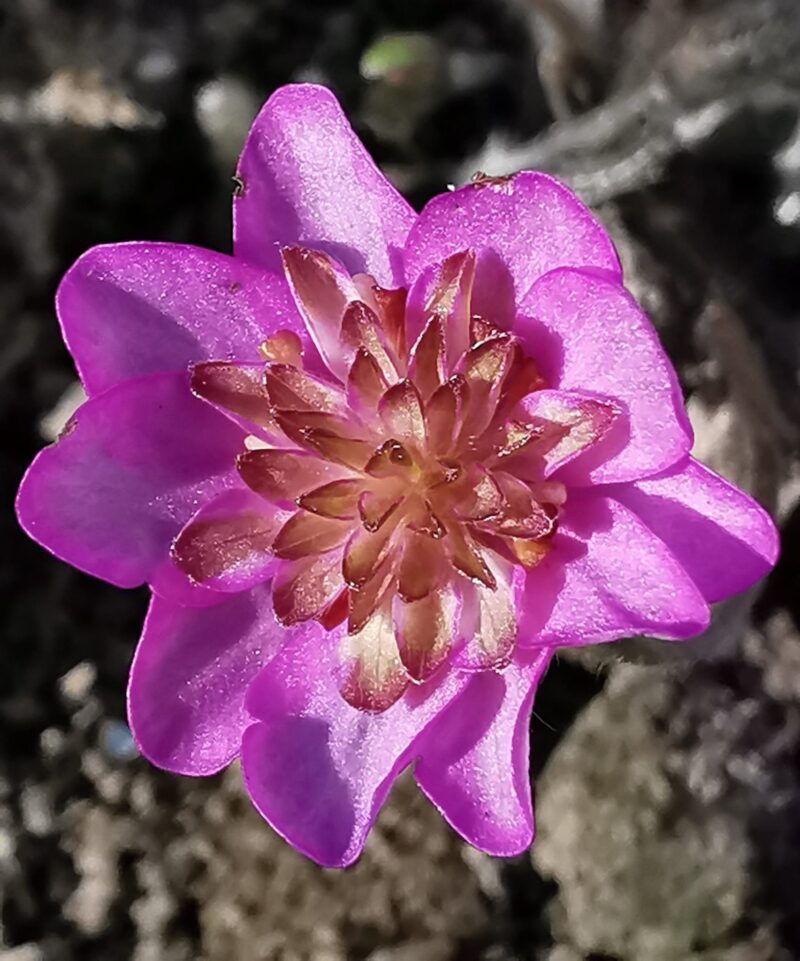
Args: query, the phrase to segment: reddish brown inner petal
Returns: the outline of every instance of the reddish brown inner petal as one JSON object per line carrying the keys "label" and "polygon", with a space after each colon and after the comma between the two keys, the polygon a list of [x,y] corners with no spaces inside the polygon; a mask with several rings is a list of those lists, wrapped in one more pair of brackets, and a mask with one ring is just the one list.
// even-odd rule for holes
{"label": "reddish brown inner petal", "polygon": [[367,441],[345,438],[324,430],[312,429],[303,433],[302,438],[303,443],[315,451],[322,457],[335,463],[357,470],[364,470],[374,451],[372,444]]}
{"label": "reddish brown inner petal", "polygon": [[452,590],[440,594],[430,593],[422,599],[410,603],[396,602],[394,608],[396,634],[401,661],[413,681],[419,683],[428,679],[447,659],[455,630],[455,601]]}
{"label": "reddish brown inner petal", "polygon": [[448,372],[443,321],[441,317],[435,316],[429,320],[412,351],[409,372],[409,376],[416,386],[421,397],[426,400],[446,381]]}
{"label": "reddish brown inner petal", "polygon": [[502,492],[495,478],[488,471],[477,465],[472,465],[471,469],[465,477],[465,484],[468,495],[464,504],[460,507],[459,512],[462,517],[468,520],[478,521],[497,516],[504,508],[505,500]]}
{"label": "reddish brown inner petal", "polygon": [[[277,619],[286,626],[303,622],[328,612],[328,606],[342,589],[339,556],[335,550],[327,553],[284,562],[279,567],[273,582],[273,608]],[[330,616],[329,622],[336,618]]]}
{"label": "reddish brown inner petal", "polygon": [[333,342],[338,336],[340,322],[348,302],[348,297],[342,289],[336,266],[327,255],[309,249],[295,248],[282,248],[281,254],[286,275],[298,301],[302,306],[318,339],[323,342]]}
{"label": "reddish brown inner petal", "polygon": [[333,600],[319,613],[318,618],[320,624],[328,631],[332,630],[346,620],[348,615],[349,599],[349,589],[343,588]]}
{"label": "reddish brown inner petal", "polygon": [[378,712],[386,710],[400,698],[409,684],[409,678],[400,659],[391,612],[386,604],[375,612],[359,633],[348,637],[344,652],[347,668],[346,675],[340,689],[343,697],[351,706],[365,711]]}
{"label": "reddish brown inner petal", "polygon": [[358,503],[359,514],[365,529],[370,532],[376,532],[402,504],[404,497],[401,485],[395,481],[383,485],[377,490],[366,489],[360,496]]}
{"label": "reddish brown inner petal", "polygon": [[378,565],[388,554],[396,527],[396,517],[392,517],[375,532],[366,531],[362,526],[353,533],[344,550],[342,569],[344,579],[349,586],[358,587],[367,582],[372,576]]}
{"label": "reddish brown inner petal", "polygon": [[465,379],[460,375],[454,375],[433,394],[426,407],[426,422],[428,441],[432,451],[437,456],[445,456],[451,451],[456,438],[460,432],[463,413],[468,391]]}
{"label": "reddish brown inner petal", "polygon": [[391,439],[386,441],[375,451],[365,466],[366,473],[378,479],[387,478],[397,478],[409,480],[410,473],[414,468],[414,461],[405,446],[395,439]]}
{"label": "reddish brown inner petal", "polygon": [[268,338],[259,346],[259,351],[266,361],[284,364],[290,364],[296,367],[302,367],[302,342],[298,335],[288,330],[282,330]]}
{"label": "reddish brown inner petal", "polygon": [[446,351],[447,359],[450,369],[469,347],[472,288],[475,274],[476,259],[473,251],[463,251],[449,256],[440,266],[433,289],[425,306],[426,313],[438,316],[445,321]]}
{"label": "reddish brown inner petal", "polygon": [[405,379],[392,386],[383,396],[379,404],[379,413],[388,433],[402,442],[423,445],[425,440],[425,424],[420,396],[414,384]]}
{"label": "reddish brown inner petal", "polygon": [[347,522],[319,516],[301,510],[296,513],[283,525],[275,538],[272,548],[276,556],[291,560],[331,550],[344,542],[349,534],[350,526]]}
{"label": "reddish brown inner petal", "polygon": [[463,373],[469,388],[469,401],[461,433],[460,443],[470,445],[474,438],[480,438],[494,418],[506,376],[513,360],[515,345],[512,339],[505,334],[478,344],[470,349],[464,357],[463,366]]}
{"label": "reddish brown inner petal", "polygon": [[315,377],[291,365],[274,363],[267,365],[265,373],[266,388],[271,405],[275,408],[291,411],[325,412],[333,414],[346,412],[347,408],[346,399],[342,390]]}
{"label": "reddish brown inner petal", "polygon": [[395,576],[396,558],[396,552],[392,550],[387,555],[367,581],[358,587],[350,587],[349,592],[348,617],[348,630],[350,634],[355,634],[362,630],[377,608],[391,586]]}
{"label": "reddish brown inner petal", "polygon": [[420,533],[406,533],[402,558],[398,571],[398,594],[405,601],[409,602],[419,600],[438,588],[447,577],[447,558],[442,541]]}
{"label": "reddish brown inner petal", "polygon": [[502,334],[502,330],[478,315],[473,315],[470,320],[470,347],[484,341]]}
{"label": "reddish brown inner petal", "polygon": [[347,398],[350,406],[358,410],[359,408],[369,411],[375,411],[381,397],[388,388],[388,383],[374,357],[369,351],[362,347],[357,352],[348,374],[347,389]]}
{"label": "reddish brown inner petal", "polygon": [[364,480],[352,478],[334,481],[312,490],[298,498],[297,502],[300,507],[307,511],[324,517],[344,520],[357,517],[359,499],[364,487]]}
{"label": "reddish brown inner petal", "polygon": [[451,557],[451,562],[456,569],[471,579],[479,581],[493,590],[497,583],[480,550],[474,541],[458,523],[450,523],[447,528],[448,534],[446,545]]}
{"label": "reddish brown inner petal", "polygon": [[279,502],[293,501],[299,496],[316,487],[345,473],[341,468],[307,452],[276,448],[267,448],[248,451],[238,457],[237,466],[241,478],[251,490],[272,501]]}
{"label": "reddish brown inner petal", "polygon": [[173,543],[171,555],[177,566],[195,582],[203,582],[233,568],[252,555],[269,551],[279,525],[275,517],[266,516],[252,511],[248,511],[231,516],[195,520],[186,526]]}
{"label": "reddish brown inner petal", "polygon": [[398,371],[385,341],[376,315],[365,303],[357,301],[348,305],[343,317],[341,327],[341,341],[355,351],[366,350],[374,359],[388,383],[396,381]]}
{"label": "reddish brown inner petal", "polygon": [[265,387],[261,381],[261,371],[259,367],[247,368],[231,363],[220,361],[210,361],[195,364],[191,371],[191,389],[194,394],[260,427],[274,429],[276,425],[270,410],[270,400]]}
{"label": "reddish brown inner petal", "polygon": [[381,324],[388,341],[394,352],[394,356],[405,361],[406,353],[405,321],[406,293],[405,289],[385,289],[375,285],[373,289],[373,296]]}

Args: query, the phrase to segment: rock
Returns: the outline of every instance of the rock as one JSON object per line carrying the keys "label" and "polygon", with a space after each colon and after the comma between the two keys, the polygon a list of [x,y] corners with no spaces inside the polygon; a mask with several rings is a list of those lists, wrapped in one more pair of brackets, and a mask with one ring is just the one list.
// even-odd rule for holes
{"label": "rock", "polygon": [[[678,673],[623,665],[613,668],[607,686],[577,720],[557,748],[537,786],[538,836],[532,852],[537,870],[558,882],[559,892],[551,914],[556,940],[568,949],[631,961],[704,961],[735,958],[793,958],[800,947],[800,936],[789,900],[800,876],[798,812],[800,808],[800,774],[795,763],[800,744],[800,683],[786,678],[800,657],[800,641],[781,618],[762,635],[751,632],[746,647],[747,656]],[[762,909],[784,890],[782,916]]]}

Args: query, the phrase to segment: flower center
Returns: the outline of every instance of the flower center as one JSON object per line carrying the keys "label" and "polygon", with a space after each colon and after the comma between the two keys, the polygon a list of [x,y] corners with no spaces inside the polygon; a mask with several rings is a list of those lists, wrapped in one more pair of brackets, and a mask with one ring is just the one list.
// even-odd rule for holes
{"label": "flower center", "polygon": [[[330,630],[346,622],[342,694],[352,705],[380,711],[398,698],[408,683],[425,681],[451,657],[460,657],[466,666],[501,668],[509,659],[516,633],[512,597],[514,569],[535,567],[546,554],[567,494],[563,484],[549,478],[553,470],[605,433],[616,412],[590,397],[567,403],[547,386],[515,336],[470,309],[476,258],[469,252],[453,255],[413,292],[383,289],[366,276],[348,277],[334,261],[311,250],[284,250],[285,273],[329,374],[304,369],[300,338],[287,330],[274,334],[261,347],[264,366],[211,362],[193,368],[192,390],[249,425],[252,435],[236,466],[245,485],[272,505],[273,604],[277,618],[287,626],[314,618]],[[178,537],[172,554],[179,566],[198,581],[212,542],[189,527]],[[245,538],[243,557],[264,549],[265,522],[261,520],[257,545]]]}

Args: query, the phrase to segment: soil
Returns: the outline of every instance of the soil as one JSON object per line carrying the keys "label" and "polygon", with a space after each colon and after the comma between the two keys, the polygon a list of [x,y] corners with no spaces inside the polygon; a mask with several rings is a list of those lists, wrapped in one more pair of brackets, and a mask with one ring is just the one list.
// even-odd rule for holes
{"label": "soil", "polygon": [[[800,957],[800,860],[800,687],[796,438],[800,419],[800,126],[800,21],[794,0],[376,0],[175,0],[0,0],[0,583],[3,653],[0,690],[0,961],[339,961],[415,961],[771,959]],[[397,784],[359,863],[347,872],[324,872],[287,847],[248,806],[235,769],[201,782],[160,773],[138,757],[124,720],[125,679],[147,601],[143,591],[122,592],[67,568],[30,542],[17,527],[11,505],[20,476],[53,427],[44,423],[76,376],[58,332],[52,301],[60,275],[84,249],[101,242],[156,238],[229,250],[231,177],[236,152],[256,108],[276,86],[300,78],[332,85],[375,157],[416,206],[473,170],[497,173],[532,164],[558,173],[593,203],[618,244],[630,285],[651,315],[678,368],[706,459],[779,513],[783,534],[783,558],[764,588],[719,628],[699,667],[690,656],[676,668],[618,667],[616,658],[643,659],[643,648],[611,649],[576,660],[561,657],[540,689],[533,725],[532,776],[542,775],[542,855],[489,859],[462,844],[404,776]],[[629,879],[683,861],[708,875],[690,912],[660,912]],[[669,812],[619,785],[658,782],[671,771]],[[397,73],[381,59],[381,37],[397,33],[410,67]],[[594,816],[588,789],[622,800],[601,806],[606,830],[584,831]],[[623,722],[629,704],[645,718],[634,740]],[[727,856],[703,858],[713,825]],[[598,834],[629,854],[624,866],[597,841]],[[669,937],[678,926],[697,923],[698,937]],[[634,848],[615,810],[638,827]],[[575,817],[571,835],[556,832],[567,810]],[[703,899],[725,906],[709,914]]]}

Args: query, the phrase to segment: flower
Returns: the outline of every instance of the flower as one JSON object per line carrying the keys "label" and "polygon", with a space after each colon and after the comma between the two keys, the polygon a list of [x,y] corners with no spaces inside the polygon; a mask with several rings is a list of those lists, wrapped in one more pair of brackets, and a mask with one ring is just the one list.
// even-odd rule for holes
{"label": "flower", "polygon": [[60,322],[88,396],[57,443],[39,454],[21,485],[17,512],[27,532],[61,559],[123,588],[148,583],[154,593],[129,680],[129,717],[138,745],[151,762],[179,774],[210,775],[239,756],[254,805],[282,836],[323,865],[352,863],[395,776],[413,760],[420,788],[469,842],[495,855],[517,854],[533,839],[527,732],[534,690],[555,648],[643,633],[680,640],[705,630],[711,603],[743,590],[764,575],[776,559],[776,531],[760,506],[690,458],[691,435],[676,377],[650,324],[624,286],[612,242],[582,204],[554,178],[532,172],[477,181],[434,199],[417,216],[374,166],[329,91],[312,85],[277,90],[254,123],[238,166],[233,257],[188,246],[138,243],[98,247],[85,254],[65,276],[56,298]]}

